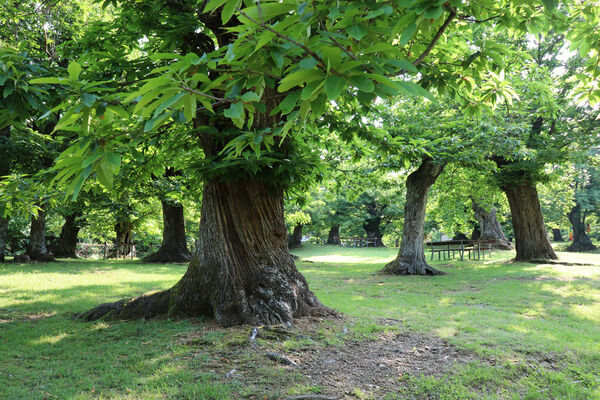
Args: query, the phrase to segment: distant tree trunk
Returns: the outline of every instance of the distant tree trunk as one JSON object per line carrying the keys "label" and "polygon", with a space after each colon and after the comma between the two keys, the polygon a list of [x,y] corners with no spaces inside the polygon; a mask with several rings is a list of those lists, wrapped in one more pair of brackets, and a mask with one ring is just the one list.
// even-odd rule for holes
{"label": "distant tree trunk", "polygon": [[376,238],[375,247],[385,247],[382,241],[382,235],[380,230],[381,220],[380,210],[378,208],[378,204],[374,201],[366,204],[366,210],[369,216],[363,224],[363,228],[367,234],[367,238]]}
{"label": "distant tree trunk", "polygon": [[332,225],[329,231],[327,242],[327,244],[333,245],[338,244],[339,233],[340,225]]}
{"label": "distant tree trunk", "polygon": [[562,236],[561,230],[556,228],[554,228],[553,230],[552,228],[553,237],[553,241],[558,242],[564,242],[564,238]]}
{"label": "distant tree trunk", "polygon": [[45,206],[42,206],[38,213],[37,217],[32,217],[29,240],[26,253],[31,260],[42,261],[54,261],[53,257],[48,252],[46,246],[45,234],[46,232],[46,213]]}
{"label": "distant tree trunk", "polygon": [[4,262],[5,260],[5,255],[6,245],[8,238],[8,224],[9,220],[8,218],[0,217],[0,262]]}
{"label": "distant tree trunk", "polygon": [[173,288],[160,292],[152,292],[134,299],[99,306],[81,315],[84,319],[93,320],[108,314],[107,318],[128,319],[156,316],[162,314],[214,317],[224,327],[243,324],[257,325],[266,324],[292,323],[294,317],[317,313],[322,314],[332,312],[322,305],[310,290],[304,278],[297,270],[287,244],[287,232],[283,215],[283,190],[273,189],[258,181],[245,180],[225,182],[209,181],[204,185],[199,239],[192,254],[192,260],[185,275]]}
{"label": "distant tree trunk", "polygon": [[120,221],[115,224],[116,243],[117,249],[116,257],[130,257],[133,249],[132,244],[132,236],[133,224],[129,221]]}
{"label": "distant tree trunk", "polygon": [[62,227],[56,252],[55,257],[64,258],[77,258],[76,253],[76,248],[78,241],[78,234],[81,228],[81,227],[77,219],[81,217],[82,213],[80,212],[77,212],[64,216],[65,221]]}
{"label": "distant tree trunk", "polygon": [[550,243],[545,227],[539,201],[537,190],[533,184],[525,182],[501,188],[506,194],[510,206],[516,246],[516,261],[524,261],[532,259],[558,259]]}
{"label": "distant tree trunk", "polygon": [[585,217],[581,212],[581,206],[577,204],[568,212],[568,217],[573,229],[573,241],[571,245],[567,247],[568,251],[576,252],[589,251],[596,249],[586,232]]}
{"label": "distant tree trunk", "polygon": [[484,208],[473,200],[472,201],[472,208],[474,212],[474,218],[479,222],[479,233],[480,231],[479,239],[484,240],[495,241],[495,248],[507,250],[512,250],[513,248],[512,244],[506,239],[501,226],[497,219],[496,213],[496,209],[492,207],[489,211]]}
{"label": "distant tree trunk", "polygon": [[[10,162],[11,158],[10,137],[11,126],[7,126],[0,129],[0,177],[5,176],[10,174]],[[9,219],[1,216],[4,213],[5,205],[1,204],[0,207],[0,262],[4,262],[5,256],[6,245],[8,238],[8,223]]]}
{"label": "distant tree trunk", "polygon": [[185,262],[191,260],[191,254],[188,249],[185,229],[184,210],[183,205],[170,203],[162,199],[163,225],[163,234],[161,246],[157,252],[144,258],[144,261],[151,262]]}
{"label": "distant tree trunk", "polygon": [[290,248],[296,248],[301,246],[302,244],[301,240],[303,235],[302,232],[303,228],[303,224],[297,224],[294,228],[292,234],[290,238],[289,245]]}
{"label": "distant tree trunk", "polygon": [[477,226],[477,225],[473,227],[473,230],[471,236],[471,240],[477,240],[480,238],[481,234],[481,232],[479,226]]}
{"label": "distant tree trunk", "polygon": [[436,275],[443,274],[426,263],[424,251],[424,224],[428,190],[442,172],[445,164],[438,164],[430,159],[425,159],[417,169],[408,176],[406,184],[407,189],[402,240],[399,253],[396,259],[385,266],[383,272],[390,274],[413,275]]}

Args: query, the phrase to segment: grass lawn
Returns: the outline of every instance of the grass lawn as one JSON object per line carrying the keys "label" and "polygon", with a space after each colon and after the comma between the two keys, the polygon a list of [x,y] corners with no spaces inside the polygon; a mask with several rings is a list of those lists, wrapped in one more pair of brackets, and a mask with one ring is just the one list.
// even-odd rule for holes
{"label": "grass lawn", "polygon": [[[66,261],[48,264],[0,264],[0,399],[280,399],[293,394],[327,391],[291,367],[282,366],[259,355],[260,349],[276,347],[280,352],[316,348],[343,347],[350,342],[373,341],[386,332],[403,332],[446,341],[469,356],[469,361],[456,363],[441,376],[427,376],[415,371],[397,378],[397,388],[375,394],[364,388],[340,394],[341,398],[431,399],[600,399],[600,254],[559,254],[561,260],[592,265],[545,265],[508,263],[514,253],[495,251],[492,259],[477,262],[433,261],[433,265],[449,274],[436,277],[389,277],[375,274],[396,255],[397,249],[361,249],[308,245],[293,252],[302,258],[297,264],[322,302],[348,316],[343,326],[325,322],[309,336],[260,340],[258,349],[247,346],[248,327],[223,330],[208,321],[190,319],[83,323],[70,316],[101,303],[172,286],[185,271],[185,265],[153,265],[132,261]],[[250,379],[225,378],[223,373],[237,367]]]}

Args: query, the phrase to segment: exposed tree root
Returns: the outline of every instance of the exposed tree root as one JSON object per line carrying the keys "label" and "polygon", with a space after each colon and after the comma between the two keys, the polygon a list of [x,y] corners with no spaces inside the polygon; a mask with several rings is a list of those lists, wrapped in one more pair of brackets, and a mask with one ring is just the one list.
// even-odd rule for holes
{"label": "exposed tree root", "polygon": [[130,299],[125,299],[115,302],[102,304],[92,309],[80,314],[76,314],[75,317],[88,321],[94,321],[99,319],[114,320],[129,320],[145,318],[154,318],[163,315],[168,315],[171,301],[171,290],[165,291],[149,292],[137,297]]}
{"label": "exposed tree root", "polygon": [[439,275],[443,275],[447,273],[436,269],[432,267],[425,262],[417,260],[413,260],[409,262],[398,258],[393,261],[387,264],[381,272],[382,274],[403,275],[428,275],[432,276]]}
{"label": "exposed tree root", "polygon": [[161,248],[156,252],[143,258],[142,261],[152,263],[180,263],[189,262],[191,259],[191,253],[188,251],[165,251]]}

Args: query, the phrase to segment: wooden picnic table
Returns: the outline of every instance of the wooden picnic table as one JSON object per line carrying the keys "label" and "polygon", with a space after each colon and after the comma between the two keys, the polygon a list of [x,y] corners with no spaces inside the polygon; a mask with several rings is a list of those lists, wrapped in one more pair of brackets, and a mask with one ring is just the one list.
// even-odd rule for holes
{"label": "wooden picnic table", "polygon": [[337,237],[337,236],[333,238],[335,243],[339,244],[345,247],[369,247],[372,243],[373,247],[377,247],[377,242],[378,238],[373,238],[351,237]]}
{"label": "wooden picnic table", "polygon": [[447,255],[449,259],[454,257],[455,254],[458,253],[462,261],[466,252],[470,260],[472,255],[473,258],[478,260],[482,258],[485,259],[485,250],[489,251],[489,255],[491,256],[492,245],[496,242],[492,241],[478,240],[450,240],[448,241],[437,241],[427,242],[426,245],[429,246],[431,253],[431,260],[433,260],[435,253],[438,253],[438,261],[443,257],[445,261]]}

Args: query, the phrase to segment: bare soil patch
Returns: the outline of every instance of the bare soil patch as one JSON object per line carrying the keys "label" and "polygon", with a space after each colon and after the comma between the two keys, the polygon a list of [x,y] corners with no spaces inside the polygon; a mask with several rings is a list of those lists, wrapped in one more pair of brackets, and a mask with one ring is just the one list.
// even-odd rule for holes
{"label": "bare soil patch", "polygon": [[[472,354],[458,349],[440,338],[425,336],[404,330],[395,320],[381,320],[378,324],[390,327],[378,333],[371,334],[369,338],[359,337],[347,328],[352,322],[347,320],[325,320],[317,318],[305,318],[296,322],[295,328],[289,332],[284,328],[271,330],[267,327],[259,328],[256,343],[249,339],[252,328],[240,329],[233,334],[237,339],[223,339],[213,344],[199,331],[200,336],[183,338],[184,344],[201,345],[204,356],[207,350],[213,354],[213,361],[207,365],[211,371],[220,375],[225,380],[236,380],[250,391],[243,397],[252,399],[265,398],[287,398],[288,389],[301,387],[310,388],[304,391],[296,389],[293,395],[310,395],[309,391],[316,392],[324,398],[346,399],[367,398],[376,398],[401,389],[408,375],[417,376],[422,375],[439,377],[452,372],[456,365],[467,363],[477,358]],[[282,355],[286,360],[276,359],[273,354]],[[331,343],[331,337],[340,338],[339,342]],[[296,345],[288,345],[291,338]]]}

